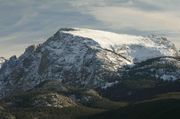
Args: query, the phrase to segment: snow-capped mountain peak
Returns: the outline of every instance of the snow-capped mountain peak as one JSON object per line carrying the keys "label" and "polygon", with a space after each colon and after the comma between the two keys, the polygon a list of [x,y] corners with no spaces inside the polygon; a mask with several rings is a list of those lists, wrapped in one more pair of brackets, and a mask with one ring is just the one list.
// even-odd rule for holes
{"label": "snow-capped mountain peak", "polygon": [[94,40],[95,43],[96,41],[96,45],[100,46],[101,48],[110,50],[125,57],[131,61],[131,63],[134,63],[143,61],[148,59],[151,58],[166,56],[174,56],[178,53],[177,52],[173,44],[166,39],[162,37],[157,38],[153,37],[148,37],[136,36],[124,34],[119,34],[105,31],[86,29],[75,28],[72,30],[60,30],[60,32],[62,32],[74,35],[75,36],[83,37],[88,38]]}
{"label": "snow-capped mountain peak", "polygon": [[[58,80],[64,84],[69,84],[86,87],[104,88],[112,86],[117,84],[121,79],[122,75],[126,69],[126,67],[133,67],[136,63],[140,63],[150,59],[165,57],[176,57],[177,53],[176,49],[172,43],[165,38],[134,36],[130,35],[126,35],[102,31],[97,30],[74,28],[62,28],[45,42],[39,45],[33,45],[27,48],[23,54],[18,58],[14,56],[4,63],[3,68],[0,69],[0,97],[2,96],[8,95],[15,91],[19,91],[31,89],[46,80]],[[163,76],[159,75],[163,72],[160,68],[160,73],[156,72],[157,78]],[[176,80],[178,78],[174,76],[173,80]],[[172,71],[166,75],[170,76]],[[176,62],[176,58],[171,62]],[[175,73],[173,70],[173,74]]]}

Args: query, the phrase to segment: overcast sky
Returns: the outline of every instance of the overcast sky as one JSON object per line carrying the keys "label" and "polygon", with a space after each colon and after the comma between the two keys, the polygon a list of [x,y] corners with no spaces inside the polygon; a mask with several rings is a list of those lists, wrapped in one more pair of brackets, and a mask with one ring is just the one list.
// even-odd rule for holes
{"label": "overcast sky", "polygon": [[156,34],[163,35],[167,36],[169,40],[173,41],[179,50],[180,48],[180,0],[0,0],[0,56],[3,56],[7,58],[13,55],[20,55],[28,45],[40,43],[44,41],[49,37],[53,35],[57,30],[63,27],[77,27],[90,28],[111,31],[119,33],[123,33],[137,35],[143,35]]}

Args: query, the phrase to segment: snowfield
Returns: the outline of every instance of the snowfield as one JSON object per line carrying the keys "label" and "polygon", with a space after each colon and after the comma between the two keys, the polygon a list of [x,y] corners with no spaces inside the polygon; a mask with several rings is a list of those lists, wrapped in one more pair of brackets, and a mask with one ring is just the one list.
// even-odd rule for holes
{"label": "snowfield", "polygon": [[95,41],[101,48],[110,50],[119,54],[120,54],[130,60],[132,64],[146,60],[150,58],[153,58],[165,56],[175,56],[177,53],[177,51],[176,51],[173,43],[164,38],[152,38],[154,37],[148,38],[150,37],[135,36],[123,34],[120,34],[109,32],[97,30],[86,29],[76,28],[72,28],[75,30],[59,31],[62,32],[74,35],[74,36],[78,36],[82,37],[89,38]]}

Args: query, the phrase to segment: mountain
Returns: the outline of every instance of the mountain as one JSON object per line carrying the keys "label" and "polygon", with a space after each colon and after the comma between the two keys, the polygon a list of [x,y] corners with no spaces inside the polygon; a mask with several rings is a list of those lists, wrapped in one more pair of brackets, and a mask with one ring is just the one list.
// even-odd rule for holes
{"label": "mountain", "polygon": [[0,119],[32,119],[36,118],[41,119],[103,119],[110,118],[117,119],[121,118],[128,119],[156,119],[163,118],[168,119],[175,118],[179,118],[180,108],[180,57],[173,43],[172,43],[163,37],[153,36],[145,37],[120,34],[97,30],[74,28],[62,28],[55,33],[55,34],[42,44],[29,46],[20,57],[13,56],[7,60],[1,57],[3,64],[0,70]]}
{"label": "mountain", "polygon": [[[103,31],[87,29],[73,28],[62,28],[45,42],[42,44],[29,46],[25,51],[20,57],[12,56],[9,60],[5,62],[0,70],[0,92],[1,98],[11,94],[15,92],[20,92],[29,90],[33,88],[39,84],[47,80],[59,80],[63,84],[73,85],[86,88],[96,88],[105,89],[114,85],[120,84],[124,77],[131,76],[132,72],[136,72],[132,75],[140,75],[140,77],[149,72],[153,73],[150,75],[144,75],[153,79],[166,80],[178,80],[180,73],[180,63],[178,57],[178,52],[173,44],[164,37],[157,37],[153,36],[149,37],[135,36],[119,34]],[[140,70],[147,72],[141,74]],[[171,69],[167,68],[169,66],[173,67]],[[159,66],[158,70],[155,69]]]}

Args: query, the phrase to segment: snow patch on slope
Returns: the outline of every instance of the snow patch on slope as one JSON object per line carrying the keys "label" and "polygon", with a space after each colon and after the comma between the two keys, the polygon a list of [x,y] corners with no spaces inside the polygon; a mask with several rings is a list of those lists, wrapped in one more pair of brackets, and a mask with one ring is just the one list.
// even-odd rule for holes
{"label": "snow patch on slope", "polygon": [[5,61],[5,58],[1,57],[0,58],[0,69],[2,65]]}

